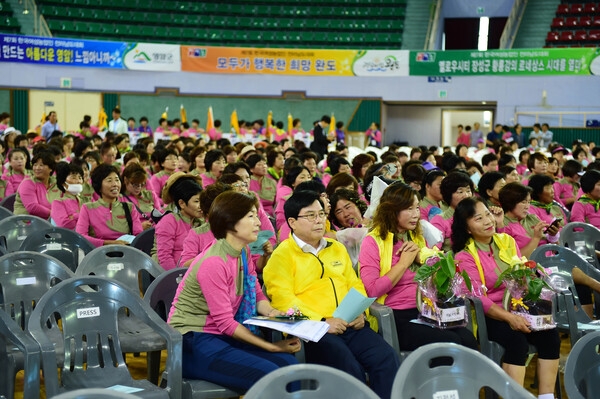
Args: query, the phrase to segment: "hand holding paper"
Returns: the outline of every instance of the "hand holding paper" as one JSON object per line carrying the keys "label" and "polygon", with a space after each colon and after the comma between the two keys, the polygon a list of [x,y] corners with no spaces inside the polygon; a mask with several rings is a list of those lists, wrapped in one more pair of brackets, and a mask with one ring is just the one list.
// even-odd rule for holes
{"label": "hand holding paper", "polygon": [[341,319],[349,323],[353,321],[362,313],[374,302],[376,298],[369,298],[358,292],[355,288],[351,288],[338,307],[334,312],[333,316]]}

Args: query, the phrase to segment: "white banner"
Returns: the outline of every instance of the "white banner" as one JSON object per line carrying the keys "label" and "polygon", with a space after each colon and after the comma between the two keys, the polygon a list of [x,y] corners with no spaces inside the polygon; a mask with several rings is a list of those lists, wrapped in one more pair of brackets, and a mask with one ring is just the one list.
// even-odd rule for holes
{"label": "white banner", "polygon": [[137,43],[125,53],[123,60],[124,67],[131,70],[158,71],[181,71],[180,45],[161,44]]}

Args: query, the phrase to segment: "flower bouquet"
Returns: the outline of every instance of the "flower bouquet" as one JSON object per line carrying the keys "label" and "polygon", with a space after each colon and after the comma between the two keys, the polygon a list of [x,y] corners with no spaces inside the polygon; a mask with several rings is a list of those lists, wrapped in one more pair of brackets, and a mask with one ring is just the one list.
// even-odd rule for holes
{"label": "flower bouquet", "polygon": [[519,258],[515,256],[511,261],[510,267],[501,273],[494,287],[498,288],[503,282],[506,287],[503,303],[505,309],[523,317],[530,323],[532,330],[542,330],[551,329],[556,327],[553,317],[552,306],[552,300],[555,294],[553,288],[548,284],[549,272],[534,261],[525,259],[525,257]]}
{"label": "flower bouquet", "polygon": [[466,271],[460,271],[455,263],[451,252],[445,255],[439,251],[436,255],[430,256],[416,272],[415,279],[418,283],[417,298],[417,306],[420,312],[419,319],[423,322],[442,329],[461,327],[467,326],[468,321],[468,312],[466,312],[465,299],[466,294],[472,289],[471,281]]}

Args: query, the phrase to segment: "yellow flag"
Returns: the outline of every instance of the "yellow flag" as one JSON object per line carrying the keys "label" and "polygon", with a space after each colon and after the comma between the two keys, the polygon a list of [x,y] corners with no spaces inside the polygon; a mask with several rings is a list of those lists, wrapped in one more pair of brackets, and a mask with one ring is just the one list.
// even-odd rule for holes
{"label": "yellow flag", "polygon": [[168,119],[168,113],[169,107],[166,107],[164,112],[162,113],[161,118],[166,119]]}
{"label": "yellow flag", "polygon": [[293,118],[291,113],[288,113],[287,122],[288,126],[288,130],[287,128],[288,133],[292,133],[291,132],[293,128]]}
{"label": "yellow flag", "polygon": [[212,106],[210,106],[208,110],[206,132],[210,131],[209,130],[214,128],[214,119]]}
{"label": "yellow flag", "polygon": [[240,130],[238,118],[236,109],[234,110],[231,115],[231,126],[232,128],[239,137],[241,135]]}
{"label": "yellow flag", "polygon": [[181,104],[180,109],[180,115],[181,123],[186,123],[187,121],[187,116],[186,111],[183,105],[184,104]]}
{"label": "yellow flag", "polygon": [[45,112],[45,110],[42,115],[41,122],[42,126],[46,121],[46,118],[47,116]]}
{"label": "yellow flag", "polygon": [[107,115],[104,108],[101,108],[101,109],[98,116],[98,128],[101,130],[107,129],[108,128],[107,119]]}
{"label": "yellow flag", "polygon": [[265,133],[267,140],[271,141],[271,132],[272,122],[273,116],[272,111],[269,111],[267,118],[266,129]]}
{"label": "yellow flag", "polygon": [[332,112],[331,117],[331,121],[329,127],[329,133],[335,132],[335,125],[336,123],[334,114]]}

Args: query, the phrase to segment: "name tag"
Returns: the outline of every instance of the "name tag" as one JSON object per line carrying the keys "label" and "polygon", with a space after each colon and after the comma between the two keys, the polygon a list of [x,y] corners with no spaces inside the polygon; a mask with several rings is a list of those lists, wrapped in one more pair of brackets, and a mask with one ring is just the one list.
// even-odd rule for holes
{"label": "name tag", "polygon": [[91,307],[93,308],[89,308],[77,309],[77,318],[87,318],[100,316],[100,311],[99,307]]}
{"label": "name tag", "polygon": [[26,239],[28,237],[25,235],[23,236],[18,236],[17,239],[18,241],[22,241]]}
{"label": "name tag", "polygon": [[36,277],[26,277],[24,278],[17,278],[16,281],[16,285],[20,286],[25,285],[32,285],[36,283]]}
{"label": "name tag", "polygon": [[122,263],[109,263],[107,266],[107,270],[110,271],[118,271],[124,269],[124,264]]}
{"label": "name tag", "polygon": [[459,394],[457,390],[449,390],[447,391],[439,391],[433,394],[432,399],[459,399]]}
{"label": "name tag", "polygon": [[58,243],[50,243],[46,244],[46,249],[49,250],[61,250],[62,248],[62,244]]}
{"label": "name tag", "polygon": [[342,266],[342,262],[340,261],[336,261],[338,260],[334,261],[330,264],[334,267],[338,266]]}
{"label": "name tag", "polygon": [[584,247],[586,246],[586,242],[584,241],[575,241],[574,244],[576,247]]}

